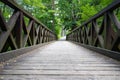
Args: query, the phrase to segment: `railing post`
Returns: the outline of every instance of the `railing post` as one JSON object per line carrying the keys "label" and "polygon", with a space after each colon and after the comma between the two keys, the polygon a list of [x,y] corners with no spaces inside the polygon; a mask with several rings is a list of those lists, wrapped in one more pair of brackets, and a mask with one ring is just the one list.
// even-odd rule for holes
{"label": "railing post", "polygon": [[[79,27],[78,27],[70,32],[67,36],[67,40],[77,42],[80,44],[85,46],[86,47],[90,47],[88,48],[93,49],[95,50],[97,47],[97,50],[101,49],[105,51],[106,53],[106,50],[110,50],[110,54],[111,52],[112,51],[120,52],[120,22],[114,12],[115,12],[116,9],[120,7],[120,1],[118,0],[116,0],[116,1],[112,3],[112,4],[107,7],[91,18]],[[115,52],[112,52],[112,54],[113,53]]]}
{"label": "railing post", "polygon": [[[13,12],[14,11],[13,15],[10,18],[6,23],[3,15],[3,14],[0,9],[0,26],[1,24],[0,29],[0,52],[5,52],[9,50],[21,49],[19,48],[21,48],[30,46],[43,43],[48,42],[54,40],[56,40],[56,34],[54,33],[43,24],[39,21],[26,11],[19,6],[14,2],[11,0],[0,0],[0,2],[1,2],[6,5],[9,6],[10,10],[11,8]],[[26,21],[29,20],[29,23]]]}

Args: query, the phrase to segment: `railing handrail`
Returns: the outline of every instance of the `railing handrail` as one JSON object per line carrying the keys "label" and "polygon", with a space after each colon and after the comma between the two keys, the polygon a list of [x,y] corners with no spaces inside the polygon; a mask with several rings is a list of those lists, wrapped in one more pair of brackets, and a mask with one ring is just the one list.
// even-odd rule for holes
{"label": "railing handrail", "polygon": [[29,18],[35,20],[33,21],[37,21],[35,22],[39,24],[42,26],[46,29],[50,31],[51,33],[56,34],[52,31],[41,22],[30,14],[29,12],[25,10],[17,4],[11,0],[0,0],[1,1],[6,4],[10,7],[17,10],[22,11],[25,16]]}
{"label": "railing handrail", "polygon": [[[47,42],[54,41],[52,40],[57,40],[57,35],[42,23],[37,19],[31,15],[28,11],[24,10],[22,7],[12,0],[0,0],[0,3],[1,1],[3,5],[4,4],[8,6],[7,8],[9,8],[6,10],[11,9],[12,9],[12,12],[10,13],[9,14],[13,13],[12,14],[11,16],[10,14],[8,21],[5,21],[5,18],[4,13],[1,9],[0,12],[0,24],[3,26],[0,26],[0,54],[2,51],[2,53],[7,51],[10,50],[14,50],[22,48],[28,46],[32,46],[40,44]],[[5,7],[6,9],[6,6]]]}
{"label": "railing handrail", "polygon": [[118,16],[119,10],[117,14],[116,15],[116,10],[120,8],[120,0],[116,0],[107,7],[105,8],[97,14],[92,17],[87,21],[84,23],[79,27],[78,27],[73,30],[68,34],[67,35],[67,40],[75,42],[78,44],[79,44],[84,47],[98,52],[108,56],[114,58],[118,60],[120,60],[120,22]]}
{"label": "railing handrail", "polygon": [[93,20],[94,20],[98,18],[104,14],[105,13],[109,11],[111,11],[119,7],[120,3],[120,0],[118,0],[114,1],[114,2],[110,4],[105,8],[96,14],[87,21],[85,22],[81,25],[70,32],[69,34],[74,31],[83,26],[87,24]]}

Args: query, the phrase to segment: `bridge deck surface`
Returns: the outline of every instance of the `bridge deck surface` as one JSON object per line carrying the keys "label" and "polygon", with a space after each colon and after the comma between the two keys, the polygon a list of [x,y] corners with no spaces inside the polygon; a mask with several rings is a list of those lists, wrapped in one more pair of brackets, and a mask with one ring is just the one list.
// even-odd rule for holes
{"label": "bridge deck surface", "polygon": [[105,56],[89,50],[77,45],[70,42],[64,41],[58,41],[53,43],[52,43],[37,49],[21,56],[12,61],[8,64],[5,65],[3,69],[0,73],[0,80],[120,80],[120,62],[117,61],[112,59]]}

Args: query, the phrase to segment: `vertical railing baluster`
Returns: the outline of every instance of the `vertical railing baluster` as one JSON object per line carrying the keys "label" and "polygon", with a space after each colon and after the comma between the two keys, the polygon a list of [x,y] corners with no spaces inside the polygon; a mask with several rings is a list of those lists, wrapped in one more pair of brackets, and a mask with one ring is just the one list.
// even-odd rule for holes
{"label": "vertical railing baluster", "polygon": [[116,0],[116,1],[112,3],[112,4],[107,7],[91,18],[79,27],[78,27],[70,32],[67,36],[67,40],[77,42],[81,44],[89,46],[102,48],[115,51],[120,52],[120,21],[118,20],[118,16],[114,13],[116,9],[120,7],[120,1],[118,0]]}

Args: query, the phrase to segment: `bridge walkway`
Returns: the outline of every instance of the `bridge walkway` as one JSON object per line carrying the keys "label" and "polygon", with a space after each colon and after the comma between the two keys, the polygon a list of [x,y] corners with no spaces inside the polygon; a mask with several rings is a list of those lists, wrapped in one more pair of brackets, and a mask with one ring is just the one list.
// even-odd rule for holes
{"label": "bridge walkway", "polygon": [[120,78],[120,62],[112,59],[113,58],[110,58],[95,52],[82,47],[73,43],[66,41],[57,41],[55,42],[54,42],[39,48],[35,50],[20,56],[11,61],[5,65],[0,73],[0,80],[119,80]]}

